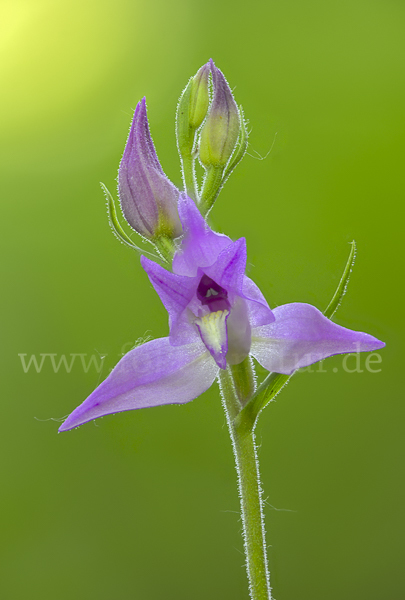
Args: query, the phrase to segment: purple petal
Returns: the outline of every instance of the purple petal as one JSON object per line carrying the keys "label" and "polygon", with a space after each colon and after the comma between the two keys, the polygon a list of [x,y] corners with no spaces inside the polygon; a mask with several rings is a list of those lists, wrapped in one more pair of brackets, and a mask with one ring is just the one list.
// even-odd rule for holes
{"label": "purple petal", "polygon": [[173,261],[173,272],[185,276],[194,277],[197,273],[198,267],[207,267],[213,264],[222,250],[233,242],[227,236],[213,232],[208,225],[200,213],[193,200],[184,195],[181,195],[178,206],[179,214],[185,235],[179,250],[175,255]]}
{"label": "purple petal", "polygon": [[136,107],[132,125],[119,169],[118,180],[119,193],[122,210],[128,223],[143,236],[150,238],[162,233],[176,237],[182,233],[177,208],[177,204],[180,192],[170,181],[164,173],[158,159],[149,130],[146,108],[145,97]]}
{"label": "purple petal", "polygon": [[251,346],[251,325],[249,321],[249,317],[247,303],[244,299],[237,297],[232,307],[231,312],[227,321],[228,351],[226,356],[227,364],[234,365],[241,363],[249,354]]}
{"label": "purple petal", "polygon": [[243,288],[240,294],[246,301],[251,328],[272,323],[275,319],[273,313],[263,295],[258,287],[251,279],[244,275],[243,282]]}
{"label": "purple petal", "polygon": [[198,283],[197,278],[191,277],[187,277],[172,273],[153,261],[141,255],[141,264],[148,276],[154,288],[168,312],[170,317],[174,318],[177,314],[185,309],[195,294]]}
{"label": "purple petal", "polygon": [[160,338],[133,349],[124,356],[104,382],[69,416],[58,431],[66,431],[98,417],[122,411],[168,404],[181,404],[191,401],[209,388],[216,378],[218,371],[217,365],[201,342],[185,346],[171,347],[168,338]]}
{"label": "purple petal", "polygon": [[154,288],[169,314],[170,338],[172,344],[181,345],[195,341],[196,336],[198,336],[196,328],[192,324],[185,313],[187,306],[194,300],[193,305],[197,303],[196,291],[198,286],[199,281],[199,277],[187,277],[175,274],[168,271],[161,266],[142,255],[141,260],[142,266],[146,272]]}
{"label": "purple petal", "polygon": [[274,323],[253,329],[251,353],[263,367],[270,371],[285,374],[291,374],[294,370],[307,366],[332,355],[376,350],[382,348],[385,344],[369,334],[355,331],[339,326],[328,319],[317,309],[311,305],[300,303],[293,303],[278,307],[273,310],[276,319]]}
{"label": "purple petal", "polygon": [[243,237],[235,242],[231,242],[219,255],[215,263],[203,271],[217,283],[228,291],[238,293],[242,290],[244,274],[246,267],[246,241]]}

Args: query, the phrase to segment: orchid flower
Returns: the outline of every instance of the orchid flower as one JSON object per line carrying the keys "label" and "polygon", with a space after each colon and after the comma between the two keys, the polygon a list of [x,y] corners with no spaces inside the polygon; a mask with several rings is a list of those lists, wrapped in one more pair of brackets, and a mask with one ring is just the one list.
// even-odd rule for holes
{"label": "orchid flower", "polygon": [[[118,174],[119,194],[122,211],[128,225],[145,239],[151,242],[166,265],[173,265],[170,271],[147,257],[121,226],[112,196],[103,184],[107,198],[110,224],[119,240],[142,254],[140,262],[169,315],[169,335],[136,347],[125,355],[105,380],[60,426],[59,431],[70,430],[98,417],[123,411],[169,404],[183,404],[196,398],[218,380],[236,462],[249,589],[252,600],[272,600],[267,558],[262,497],[254,433],[258,415],[281,389],[296,370],[337,354],[378,350],[385,344],[371,335],[341,327],[330,320],[345,291],[355,252],[354,242],[341,282],[324,314],[310,304],[292,303],[271,309],[257,286],[246,274],[246,242],[244,238],[233,241],[225,235],[214,232],[205,220],[227,178],[246,153],[248,133],[242,109],[238,108],[224,75],[210,59],[189,81],[180,98],[177,110],[176,135],[185,190],[182,194],[165,175],[159,161],[150,135],[144,98],[137,106]],[[253,358],[270,374],[256,387]],[[205,172],[202,185],[198,184],[195,167],[197,156]]]}
{"label": "orchid flower", "polygon": [[62,424],[59,431],[66,431],[98,417],[122,411],[175,403],[180,404],[193,400],[213,384],[219,373],[230,365],[238,365],[250,354],[268,371],[291,375],[295,370],[336,354],[377,350],[385,345],[370,334],[350,330],[335,324],[310,304],[297,303],[287,304],[271,310],[259,289],[246,275],[246,245],[244,237],[234,242],[228,237],[211,230],[191,199],[183,195],[179,202],[179,215],[185,233],[180,247],[173,258],[173,273],[142,255],[141,264],[169,314],[170,336],[154,340],[135,348],[126,354],[107,378]]}

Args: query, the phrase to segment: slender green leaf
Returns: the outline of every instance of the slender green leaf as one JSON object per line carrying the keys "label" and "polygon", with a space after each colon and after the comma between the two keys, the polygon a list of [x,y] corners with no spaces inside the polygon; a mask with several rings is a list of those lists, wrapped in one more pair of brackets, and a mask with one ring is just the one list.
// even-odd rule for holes
{"label": "slender green leaf", "polygon": [[247,432],[253,430],[259,414],[278,394],[288,382],[292,375],[287,375],[276,373],[269,373],[256,392],[256,393],[241,411],[236,419],[236,426]]}
{"label": "slender green leaf", "polygon": [[345,268],[338,286],[333,297],[328,306],[324,311],[324,315],[330,319],[336,311],[340,304],[344,295],[346,292],[351,272],[355,261],[356,255],[356,244],[354,240],[349,244],[351,244],[351,248],[347,262]]}
{"label": "slender green leaf", "polygon": [[[287,375],[276,373],[270,373],[260,385],[254,395],[241,411],[235,420],[236,424],[241,430],[250,431],[254,428],[256,422],[259,414],[277,395],[288,382],[293,375]],[[353,240],[347,262],[340,281],[333,297],[323,314],[328,318],[331,318],[339,306],[346,291],[348,283],[356,255],[356,244]]]}
{"label": "slender green leaf", "polygon": [[119,241],[138,252],[151,255],[155,258],[159,258],[154,254],[143,249],[137,246],[126,233],[123,229],[118,219],[117,213],[113,197],[105,185],[101,181],[100,183],[101,187],[106,197],[107,202],[107,206],[108,218],[110,226],[114,234]]}
{"label": "slender green leaf", "polygon": [[135,249],[137,248],[129,237],[125,232],[120,224],[118,219],[114,201],[112,195],[104,184],[100,182],[101,187],[106,197],[107,202],[107,206],[108,218],[110,226],[115,236],[123,243]]}

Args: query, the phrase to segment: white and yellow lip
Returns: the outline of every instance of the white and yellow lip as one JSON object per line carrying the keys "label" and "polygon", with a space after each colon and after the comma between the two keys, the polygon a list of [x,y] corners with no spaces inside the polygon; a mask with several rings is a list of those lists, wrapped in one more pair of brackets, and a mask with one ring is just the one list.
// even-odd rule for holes
{"label": "white and yellow lip", "polygon": [[203,342],[220,368],[225,369],[226,367],[226,357],[228,349],[228,339],[226,322],[230,312],[229,310],[223,310],[221,311],[211,312],[196,318],[194,322],[197,327]]}
{"label": "white and yellow lip", "polygon": [[208,313],[202,316],[195,318],[194,322],[197,327],[202,340],[209,351],[220,368],[225,369],[227,364],[238,364],[243,361],[250,352],[251,344],[251,327],[249,322],[246,304],[243,299],[237,298],[231,309],[227,309]]}

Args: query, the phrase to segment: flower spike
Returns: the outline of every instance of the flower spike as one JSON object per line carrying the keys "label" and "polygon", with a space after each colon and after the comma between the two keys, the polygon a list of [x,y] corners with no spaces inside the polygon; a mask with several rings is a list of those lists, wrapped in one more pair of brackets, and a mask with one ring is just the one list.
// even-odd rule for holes
{"label": "flower spike", "polygon": [[[168,314],[169,335],[137,346],[123,356],[111,373],[61,425],[59,431],[70,430],[99,417],[129,410],[189,402],[207,390],[217,378],[235,456],[250,599],[272,599],[266,547],[262,493],[254,432],[258,416],[263,409],[281,390],[295,372],[333,355],[375,351],[386,345],[371,335],[340,326],[331,320],[346,290],[356,251],[354,242],[342,277],[333,298],[323,313],[310,304],[294,303],[279,306],[272,310],[258,287],[246,274],[247,254],[245,238],[234,240],[212,230],[205,219],[227,178],[246,153],[248,133],[242,107],[238,108],[226,79],[211,59],[190,79],[179,100],[176,118],[176,134],[185,191],[181,193],[165,175],[157,157],[148,126],[145,98],[137,105],[118,175],[118,185],[122,211],[129,225],[142,236],[153,243],[166,265],[159,264],[160,258],[149,253],[155,260],[141,256],[141,264]],[[140,250],[121,226],[111,194],[102,184],[107,199],[110,224],[119,241],[136,250]],[[203,183],[199,188],[194,167],[198,156],[205,172]],[[255,361],[270,372],[257,386]]]}

